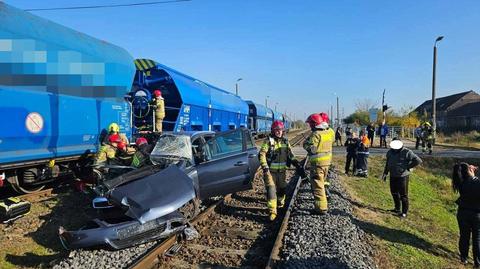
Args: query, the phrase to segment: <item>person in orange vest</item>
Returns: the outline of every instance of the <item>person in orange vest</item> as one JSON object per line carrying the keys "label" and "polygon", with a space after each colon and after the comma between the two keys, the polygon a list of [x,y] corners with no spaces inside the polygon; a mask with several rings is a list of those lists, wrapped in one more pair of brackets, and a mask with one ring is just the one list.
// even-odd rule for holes
{"label": "person in orange vest", "polygon": [[369,149],[370,141],[364,131],[360,131],[360,139],[359,137],[360,142],[357,151],[356,169],[355,174],[357,176],[363,177],[367,177],[368,175],[368,163]]}
{"label": "person in orange vest", "polygon": [[163,129],[161,128],[163,128],[162,124],[165,117],[165,108],[164,99],[160,90],[156,89],[153,93],[154,95],[153,104],[155,119],[155,131],[159,133],[161,133]]}
{"label": "person in orange vest", "polygon": [[314,213],[320,214],[322,215],[328,213],[328,206],[325,182],[332,159],[332,150],[335,137],[335,133],[329,126],[329,121],[327,113],[321,113],[319,114],[313,114],[308,117],[306,121],[309,125],[312,131],[311,135],[307,138],[303,144],[303,148],[307,151],[307,155],[310,162],[310,182],[314,198]]}

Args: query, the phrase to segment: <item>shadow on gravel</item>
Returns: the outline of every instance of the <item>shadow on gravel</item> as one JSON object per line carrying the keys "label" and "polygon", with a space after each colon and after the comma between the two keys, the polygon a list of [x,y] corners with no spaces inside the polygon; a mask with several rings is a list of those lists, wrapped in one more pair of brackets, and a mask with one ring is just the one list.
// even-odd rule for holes
{"label": "shadow on gravel", "polygon": [[[36,244],[25,246],[25,253],[21,255],[6,254],[6,260],[17,267],[51,267],[50,263],[54,260],[65,257],[69,252],[63,248],[58,237],[58,230],[59,226],[63,226],[70,230],[80,229],[93,215],[95,210],[90,207],[90,200],[87,195],[69,189],[64,192],[60,193],[56,196],[37,202],[39,209],[38,215],[32,216],[29,224],[33,229],[26,230],[24,237],[30,237]],[[46,253],[43,255],[38,253]]]}
{"label": "shadow on gravel", "polygon": [[311,258],[299,259],[290,259],[286,261],[281,261],[273,267],[278,268],[329,268],[344,269],[351,268],[347,264],[343,262],[338,259],[334,259],[323,257],[309,257]]}
{"label": "shadow on gravel", "polygon": [[380,238],[394,243],[398,243],[412,246],[412,247],[426,251],[434,255],[438,256],[442,256],[451,259],[457,259],[457,254],[452,252],[446,248],[440,245],[435,245],[417,236],[407,232],[401,230],[393,229],[372,223],[367,222],[352,218],[352,222],[355,224],[367,233],[372,234]]}

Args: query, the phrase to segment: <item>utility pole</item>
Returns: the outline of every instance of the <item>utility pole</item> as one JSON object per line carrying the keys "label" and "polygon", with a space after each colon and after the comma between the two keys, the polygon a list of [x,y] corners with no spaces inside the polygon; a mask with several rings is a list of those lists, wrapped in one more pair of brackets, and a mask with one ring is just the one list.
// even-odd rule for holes
{"label": "utility pole", "polygon": [[339,106],[339,99],[338,95],[336,99],[337,103],[337,126],[335,127],[339,127],[340,125],[340,121]]}
{"label": "utility pole", "polygon": [[238,86],[238,82],[244,79],[240,78],[238,78],[235,85],[236,93],[237,97],[239,93]]}
{"label": "utility pole", "polygon": [[433,56],[433,64],[432,85],[432,124],[434,141],[435,141],[436,133],[436,68],[437,48],[437,43],[443,39],[444,38],[443,36],[439,36],[435,41],[434,45]]}
{"label": "utility pole", "polygon": [[334,119],[333,110],[333,105],[331,105],[330,112],[330,118],[331,116],[330,121],[330,125],[334,125],[334,121],[333,117]]}

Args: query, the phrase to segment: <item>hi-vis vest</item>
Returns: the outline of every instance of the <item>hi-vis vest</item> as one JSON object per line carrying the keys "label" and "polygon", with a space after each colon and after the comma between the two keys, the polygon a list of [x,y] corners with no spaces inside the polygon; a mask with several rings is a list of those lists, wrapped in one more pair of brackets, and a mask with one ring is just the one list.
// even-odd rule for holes
{"label": "hi-vis vest", "polygon": [[313,164],[317,164],[321,166],[327,166],[331,164],[332,156],[332,149],[335,136],[334,131],[330,128],[324,130],[317,130],[313,132],[309,138],[305,141],[303,145],[304,149],[308,152],[310,161]]}
{"label": "hi-vis vest", "polygon": [[287,139],[284,138],[276,139],[270,136],[266,139],[265,139],[260,149],[259,155],[260,163],[261,167],[269,167],[270,170],[284,170],[288,168],[287,162],[288,162],[294,159],[294,157]]}

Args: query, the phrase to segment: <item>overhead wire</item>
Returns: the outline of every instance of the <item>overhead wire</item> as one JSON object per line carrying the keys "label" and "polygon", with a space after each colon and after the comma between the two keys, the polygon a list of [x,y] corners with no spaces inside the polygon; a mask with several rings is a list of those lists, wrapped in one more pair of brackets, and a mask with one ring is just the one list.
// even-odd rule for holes
{"label": "overhead wire", "polygon": [[183,2],[188,2],[193,0],[163,0],[165,1],[160,1],[142,2],[138,3],[120,4],[99,5],[85,6],[80,6],[62,7],[40,8],[23,9],[25,10],[23,11],[44,11],[65,10],[71,10],[86,9],[107,8],[123,7],[134,6],[155,5],[161,4],[165,4]]}

